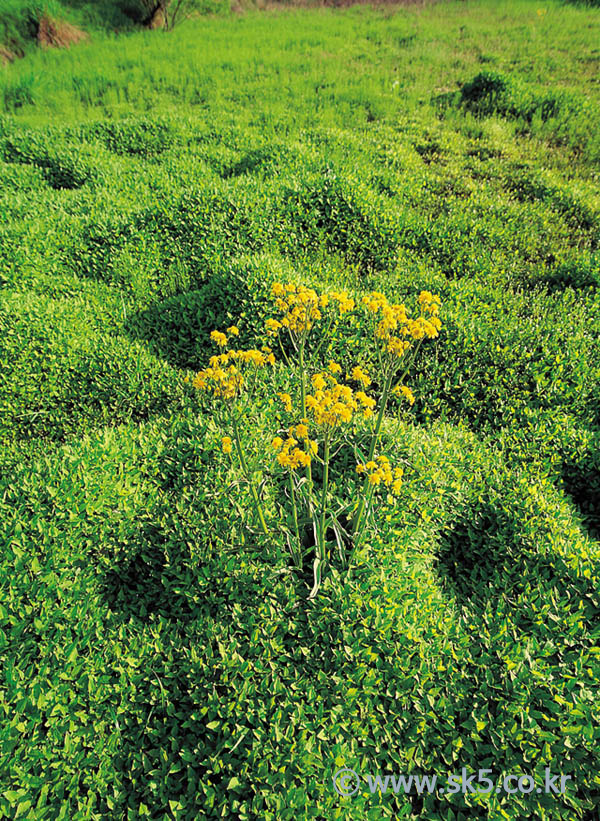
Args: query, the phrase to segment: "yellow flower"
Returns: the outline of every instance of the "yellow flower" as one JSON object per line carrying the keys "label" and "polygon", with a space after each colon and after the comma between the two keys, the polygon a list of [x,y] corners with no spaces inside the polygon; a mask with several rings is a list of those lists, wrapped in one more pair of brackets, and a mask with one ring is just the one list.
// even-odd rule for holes
{"label": "yellow flower", "polygon": [[338,309],[340,313],[344,313],[353,309],[355,304],[353,298],[352,300],[344,290],[340,292],[333,292],[329,295],[330,299],[336,302]]}
{"label": "yellow flower", "polygon": [[364,464],[360,463],[356,465],[356,472],[359,474],[365,473],[366,467]]}
{"label": "yellow flower", "polygon": [[330,361],[328,367],[331,373],[333,374],[337,374],[341,373],[342,369],[340,365],[334,361]]}
{"label": "yellow flower", "polygon": [[265,327],[268,332],[272,334],[275,333],[282,327],[280,322],[274,319],[270,318],[265,321]]}
{"label": "yellow flower", "polygon": [[231,453],[232,449],[232,439],[228,436],[226,436],[222,438],[222,447],[223,453],[227,454]]}
{"label": "yellow flower", "polygon": [[298,424],[295,429],[296,433],[297,436],[301,439],[306,439],[308,435],[308,429],[306,425],[302,424]]}
{"label": "yellow flower", "polygon": [[299,466],[303,466],[305,467],[309,465],[311,461],[310,455],[307,453],[297,448],[291,453],[291,463],[290,467],[294,469]]}
{"label": "yellow flower", "polygon": [[326,382],[321,374],[317,374],[312,377],[312,382],[313,386],[317,391],[322,390],[326,387]]}
{"label": "yellow flower", "polygon": [[372,383],[370,377],[359,367],[357,366],[353,368],[351,375],[353,379],[362,383],[363,385],[367,386]]}
{"label": "yellow flower", "polygon": [[229,326],[231,327],[227,328],[227,334],[235,336],[239,336],[239,329],[235,326]]}
{"label": "yellow flower", "polygon": [[399,391],[407,400],[412,407],[415,401],[415,397],[412,391],[409,387],[401,385],[397,387],[399,387]]}
{"label": "yellow flower", "polygon": [[355,393],[355,397],[364,407],[372,410],[375,406],[376,402],[373,398],[369,397],[362,391],[358,391]]}
{"label": "yellow flower", "polygon": [[369,483],[375,486],[379,485],[381,480],[381,475],[377,472],[369,475]]}
{"label": "yellow flower", "polygon": [[365,466],[367,470],[376,470],[377,468],[377,464],[376,462],[371,460],[372,461],[367,462]]}
{"label": "yellow flower", "polygon": [[392,493],[397,496],[400,492],[402,485],[402,480],[400,479],[395,479],[392,484]]}
{"label": "yellow flower", "polygon": [[280,437],[276,437],[272,440],[271,445],[271,447],[275,450],[280,450],[283,446],[283,439]]}
{"label": "yellow flower", "polygon": [[213,330],[210,335],[211,340],[221,347],[224,347],[227,343],[227,338],[225,334],[216,330]]}
{"label": "yellow flower", "polygon": [[278,396],[284,405],[286,411],[291,413],[292,407],[292,403],[291,396],[287,393],[277,393]]}
{"label": "yellow flower", "polygon": [[388,301],[384,294],[380,292],[374,291],[364,296],[362,301],[365,305],[374,307],[376,312],[379,308],[387,305]]}
{"label": "yellow flower", "polygon": [[290,460],[290,456],[288,450],[282,450],[277,456],[277,460],[279,464],[285,467],[289,465]]}
{"label": "yellow flower", "polygon": [[387,350],[388,352],[400,357],[411,347],[411,343],[396,336],[393,336],[388,339]]}

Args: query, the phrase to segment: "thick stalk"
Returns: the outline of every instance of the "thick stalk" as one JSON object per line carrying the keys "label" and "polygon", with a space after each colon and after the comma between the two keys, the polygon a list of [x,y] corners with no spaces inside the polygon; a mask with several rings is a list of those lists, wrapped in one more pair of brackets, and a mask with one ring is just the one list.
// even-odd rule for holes
{"label": "thick stalk", "polygon": [[298,522],[296,498],[292,472],[290,470],[289,477],[290,491],[291,495],[293,518],[298,554],[294,558],[298,567],[302,567],[302,550]]}
{"label": "thick stalk", "polygon": [[327,506],[328,479],[329,469],[329,436],[327,431],[324,441],[324,456],[323,479],[320,513],[319,540],[319,557],[323,562],[325,559],[325,522]]}
{"label": "thick stalk", "polygon": [[[305,340],[302,340],[299,350],[299,363],[301,375],[301,399],[302,421],[307,420],[306,395],[306,375],[304,355],[305,345]],[[309,501],[312,497],[312,489],[313,485],[311,464],[309,463],[307,467],[307,476],[309,487]],[[309,502],[309,512],[310,510],[310,500]]]}
{"label": "thick stalk", "polygon": [[[385,380],[380,406],[372,436],[367,461],[371,461],[373,459],[383,420],[393,377],[393,371],[390,370]],[[368,479],[366,479],[359,505],[354,521],[352,534],[355,541],[359,532],[365,507],[368,488]]]}
{"label": "thick stalk", "polygon": [[234,439],[239,460],[245,477],[248,481],[259,520],[263,531],[265,535],[269,535],[269,531],[265,519],[255,486],[249,471],[242,447],[237,422],[233,413],[230,416],[234,434]]}
{"label": "thick stalk", "polygon": [[299,363],[301,374],[301,399],[302,417],[306,419],[306,378],[304,356],[304,346],[302,345],[299,352]]}

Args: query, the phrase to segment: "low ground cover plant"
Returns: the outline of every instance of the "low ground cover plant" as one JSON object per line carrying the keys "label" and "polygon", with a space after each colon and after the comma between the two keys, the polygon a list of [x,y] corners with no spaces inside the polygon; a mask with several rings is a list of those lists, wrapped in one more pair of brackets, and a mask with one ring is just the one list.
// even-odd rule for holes
{"label": "low ground cover plant", "polygon": [[[192,19],[173,30],[124,33],[126,3],[65,1],[59,5],[76,26],[96,19],[89,43],[31,52],[0,69],[0,818],[19,819],[343,819],[591,821],[600,803],[598,736],[600,509],[600,200],[598,189],[598,10],[587,4],[517,0],[267,11]],[[570,777],[565,795],[494,793],[337,795],[331,777],[342,766],[364,773],[441,774],[492,768],[494,777],[531,774],[542,787],[546,767]],[[9,11],[41,5],[13,0],[0,5]]]}

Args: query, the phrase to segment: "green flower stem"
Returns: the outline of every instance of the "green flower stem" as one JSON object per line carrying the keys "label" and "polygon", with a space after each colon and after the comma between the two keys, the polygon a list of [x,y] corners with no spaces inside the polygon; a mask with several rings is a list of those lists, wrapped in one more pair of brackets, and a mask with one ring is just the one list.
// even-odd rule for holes
{"label": "green flower stem", "polygon": [[327,432],[324,441],[324,457],[323,480],[320,513],[319,542],[319,560],[325,561],[325,522],[327,506],[328,479],[329,477],[329,436]]}
{"label": "green flower stem", "polygon": [[306,418],[306,378],[304,356],[304,347],[302,346],[299,352],[299,363],[301,374],[301,405],[303,418]]}
{"label": "green flower stem", "polygon": [[249,471],[245,457],[241,446],[241,442],[238,425],[232,412],[230,416],[234,435],[236,449],[244,475],[248,481],[253,498],[260,523],[263,531],[266,536],[270,535],[255,486]]}
{"label": "green flower stem", "polygon": [[[299,363],[301,374],[301,383],[300,387],[301,391],[301,398],[302,420],[307,420],[306,395],[306,375],[304,355],[305,346],[303,341],[300,347],[299,352]],[[311,465],[309,462],[306,471],[309,487],[309,500],[311,499],[313,486]],[[309,503],[309,511],[310,509],[310,501]]]}
{"label": "green flower stem", "polygon": [[[367,461],[371,461],[374,455],[377,442],[379,437],[393,378],[393,371],[389,371],[385,379],[381,402],[378,414],[372,436]],[[367,477],[359,505],[354,521],[352,535],[355,542],[361,526],[369,488],[369,483]]]}
{"label": "green flower stem", "polygon": [[299,531],[296,498],[292,472],[290,469],[289,478],[290,490],[292,503],[292,507],[294,526],[295,534],[297,542],[299,554],[295,557],[297,566],[301,568],[302,562],[302,556],[301,543]]}

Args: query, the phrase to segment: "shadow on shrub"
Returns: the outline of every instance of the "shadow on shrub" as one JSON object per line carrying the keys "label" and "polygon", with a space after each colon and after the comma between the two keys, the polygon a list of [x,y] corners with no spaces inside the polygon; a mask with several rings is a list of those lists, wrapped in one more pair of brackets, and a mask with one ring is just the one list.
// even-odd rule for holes
{"label": "shadow on shrub", "polygon": [[[194,590],[181,545],[168,534],[163,532],[158,524],[147,521],[133,539],[139,546],[132,555],[115,562],[100,583],[100,593],[111,610],[123,617],[126,622],[132,619],[145,621],[153,614],[172,621],[187,623],[192,619],[197,608],[190,593]],[[189,548],[186,556],[189,564]]]}
{"label": "shadow on shrub", "polygon": [[580,289],[600,286],[600,256],[597,252],[586,257],[580,257],[560,263],[543,276],[542,281],[552,290],[557,290],[569,287]]}
{"label": "shadow on shrub", "polygon": [[235,324],[240,328],[239,345],[253,344],[262,332],[267,309],[270,305],[267,276],[260,283],[242,267],[225,275],[213,276],[199,289],[180,294],[144,309],[129,319],[123,330],[130,338],[146,342],[151,351],[176,367],[196,369],[202,366],[206,356],[215,352],[210,337],[211,331]]}
{"label": "shadow on shrub", "polygon": [[5,162],[26,165],[32,165],[40,169],[49,185],[56,190],[79,188],[98,175],[93,163],[93,151],[90,146],[79,147],[75,149],[71,146],[63,144],[47,135],[35,132],[25,132],[5,139],[2,155]]}
{"label": "shadow on shrub", "polygon": [[593,538],[600,539],[600,453],[589,453],[587,457],[577,461],[567,461],[563,464],[562,477],[564,488],[583,518],[586,527]]}
{"label": "shadow on shrub", "polygon": [[[460,606],[471,611],[484,611],[489,607],[495,609],[500,601],[508,602],[515,626],[522,632],[539,632],[539,610],[536,604],[551,597],[554,602],[558,602],[566,620],[577,611],[582,602],[585,606],[585,614],[591,625],[599,623],[600,609],[597,591],[592,581],[579,574],[557,553],[544,554],[526,545],[522,533],[525,524],[485,501],[479,505],[464,512],[457,522],[441,536],[437,564],[438,572],[455,597]],[[564,625],[547,622],[544,630],[556,631],[557,637],[563,636]]]}

